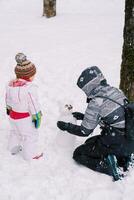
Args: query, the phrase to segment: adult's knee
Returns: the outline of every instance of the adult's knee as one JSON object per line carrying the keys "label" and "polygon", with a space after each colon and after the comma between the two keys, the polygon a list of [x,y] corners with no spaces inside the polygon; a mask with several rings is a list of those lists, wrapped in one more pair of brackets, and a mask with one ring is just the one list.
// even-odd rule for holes
{"label": "adult's knee", "polygon": [[83,154],[84,145],[80,145],[82,146],[77,147],[74,152],[73,155],[73,159],[78,162],[80,158]]}
{"label": "adult's knee", "polygon": [[76,148],[73,154],[73,158],[76,162],[81,163],[83,163],[83,157],[85,161],[86,151],[86,145],[84,144],[80,146]]}
{"label": "adult's knee", "polygon": [[76,161],[78,161],[78,159],[80,155],[79,147],[77,147],[73,153],[73,159]]}

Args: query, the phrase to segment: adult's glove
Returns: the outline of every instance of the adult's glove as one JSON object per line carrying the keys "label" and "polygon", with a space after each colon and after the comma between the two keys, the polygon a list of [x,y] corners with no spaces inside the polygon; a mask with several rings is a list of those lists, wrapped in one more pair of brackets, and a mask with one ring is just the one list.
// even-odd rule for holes
{"label": "adult's glove", "polygon": [[57,123],[57,127],[63,131],[69,130],[68,129],[69,125],[70,124],[62,121],[58,121]]}
{"label": "adult's glove", "polygon": [[74,118],[76,118],[78,120],[83,120],[84,116],[84,114],[79,112],[73,112],[72,114]]}
{"label": "adult's glove", "polygon": [[35,128],[39,128],[40,127],[42,114],[41,111],[33,115],[32,116],[32,122],[34,123],[35,127]]}
{"label": "adult's glove", "polygon": [[93,131],[92,129],[90,133],[90,129],[88,132],[89,133],[83,133],[83,131],[81,131],[81,126],[72,124],[73,123],[67,123],[62,121],[58,121],[57,123],[57,127],[63,131],[66,131],[74,135],[85,137],[86,137]]}

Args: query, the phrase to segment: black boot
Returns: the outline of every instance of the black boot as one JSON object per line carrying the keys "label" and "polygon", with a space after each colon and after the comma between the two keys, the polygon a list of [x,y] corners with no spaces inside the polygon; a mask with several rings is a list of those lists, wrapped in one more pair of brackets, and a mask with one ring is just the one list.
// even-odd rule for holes
{"label": "black boot", "polygon": [[128,171],[129,166],[131,162],[131,154],[130,156],[122,157],[117,157],[117,162],[119,167],[122,167],[124,172],[127,171]]}

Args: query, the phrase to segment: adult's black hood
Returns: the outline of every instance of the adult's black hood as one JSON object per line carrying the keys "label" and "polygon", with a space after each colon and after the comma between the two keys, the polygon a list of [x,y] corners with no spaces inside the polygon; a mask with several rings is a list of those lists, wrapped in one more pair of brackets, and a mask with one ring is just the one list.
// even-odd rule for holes
{"label": "adult's black hood", "polygon": [[83,71],[78,79],[77,83],[78,87],[82,89],[85,93],[88,96],[86,97],[95,96],[93,95],[95,90],[96,89],[103,85],[107,85],[106,79],[105,78],[100,69],[96,66],[92,66],[88,68]]}

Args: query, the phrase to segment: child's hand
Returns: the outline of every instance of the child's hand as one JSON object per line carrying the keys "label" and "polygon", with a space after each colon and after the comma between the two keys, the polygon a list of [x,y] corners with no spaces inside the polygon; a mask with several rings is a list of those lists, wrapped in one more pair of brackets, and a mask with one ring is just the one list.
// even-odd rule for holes
{"label": "child's hand", "polygon": [[35,128],[39,128],[41,124],[41,119],[42,115],[41,111],[36,114],[32,115],[32,122],[34,123],[35,127]]}
{"label": "child's hand", "polygon": [[9,115],[10,115],[10,112],[12,108],[11,107],[7,105],[6,108],[6,114]]}

